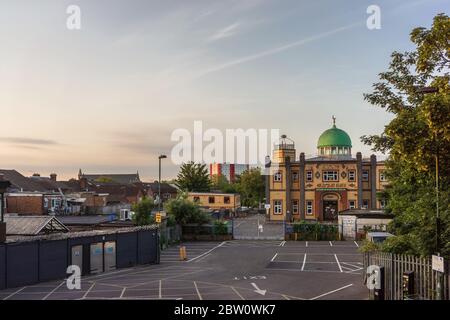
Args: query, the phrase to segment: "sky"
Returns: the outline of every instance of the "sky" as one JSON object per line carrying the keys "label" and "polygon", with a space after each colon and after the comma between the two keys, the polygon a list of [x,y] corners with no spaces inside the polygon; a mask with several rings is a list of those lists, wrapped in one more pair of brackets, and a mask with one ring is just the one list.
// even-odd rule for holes
{"label": "sky", "polygon": [[[316,0],[172,0],[168,1],[134,0],[39,0],[0,0],[0,169],[15,169],[28,176],[36,172],[43,176],[55,172],[61,180],[76,177],[79,168],[88,173],[139,173],[143,180],[154,181],[158,174],[158,154],[169,154],[176,143],[170,140],[172,131],[183,127],[192,132],[194,120],[202,120],[204,128],[230,129],[243,128],[277,129],[295,141],[298,152],[315,155],[318,136],[331,126],[331,116],[337,116],[336,125],[351,135],[354,153],[361,151],[366,157],[373,152],[359,140],[361,136],[380,133],[391,118],[390,114],[363,101],[363,93],[369,93],[379,73],[387,70],[391,52],[413,50],[408,34],[415,26],[429,27],[435,14],[449,12],[450,0]],[[368,5],[378,5],[381,11],[381,29],[369,30],[366,25]],[[74,4],[80,8],[80,30],[67,29],[67,7]],[[175,178],[178,168],[169,159],[163,160],[163,179]]]}

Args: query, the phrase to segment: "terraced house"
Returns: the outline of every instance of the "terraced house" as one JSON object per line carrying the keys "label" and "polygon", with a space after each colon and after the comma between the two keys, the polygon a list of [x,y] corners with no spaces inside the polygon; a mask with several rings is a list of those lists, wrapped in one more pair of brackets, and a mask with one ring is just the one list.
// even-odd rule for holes
{"label": "terraced house", "polygon": [[286,221],[301,220],[335,221],[338,217],[338,212],[349,209],[381,209],[385,207],[386,201],[380,197],[379,192],[383,190],[387,184],[384,161],[378,161],[376,156],[372,155],[368,158],[363,158],[361,152],[356,152],[356,158],[352,154],[352,143],[348,134],[343,130],[337,128],[333,116],[333,126],[320,135],[317,145],[317,156],[306,158],[302,151],[297,159],[295,143],[284,135],[275,147],[271,161],[266,166],[270,174],[266,176],[266,204],[270,204],[269,213],[270,220]]}

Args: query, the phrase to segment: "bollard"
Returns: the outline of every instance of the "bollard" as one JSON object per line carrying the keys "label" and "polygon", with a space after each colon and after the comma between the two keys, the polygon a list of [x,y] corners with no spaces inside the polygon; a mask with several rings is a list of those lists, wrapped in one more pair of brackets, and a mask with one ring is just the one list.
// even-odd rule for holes
{"label": "bollard", "polygon": [[180,247],[179,249],[180,261],[183,261],[184,259],[184,252],[183,248],[185,247],[181,246]]}

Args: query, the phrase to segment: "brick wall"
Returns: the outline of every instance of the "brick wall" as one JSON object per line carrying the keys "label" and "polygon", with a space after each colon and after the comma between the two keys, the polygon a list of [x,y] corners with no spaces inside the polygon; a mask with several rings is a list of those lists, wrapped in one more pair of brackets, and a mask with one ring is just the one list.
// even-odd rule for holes
{"label": "brick wall", "polygon": [[43,200],[43,195],[37,196],[36,195],[30,196],[13,196],[7,195],[6,198],[7,208],[6,213],[15,213],[23,215],[44,215]]}

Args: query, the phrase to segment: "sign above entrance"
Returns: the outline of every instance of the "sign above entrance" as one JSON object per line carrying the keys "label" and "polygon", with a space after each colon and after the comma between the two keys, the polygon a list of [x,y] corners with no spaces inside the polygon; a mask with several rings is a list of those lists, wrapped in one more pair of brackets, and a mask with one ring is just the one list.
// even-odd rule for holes
{"label": "sign above entrance", "polygon": [[320,191],[346,191],[346,189],[342,188],[318,188],[315,190]]}

